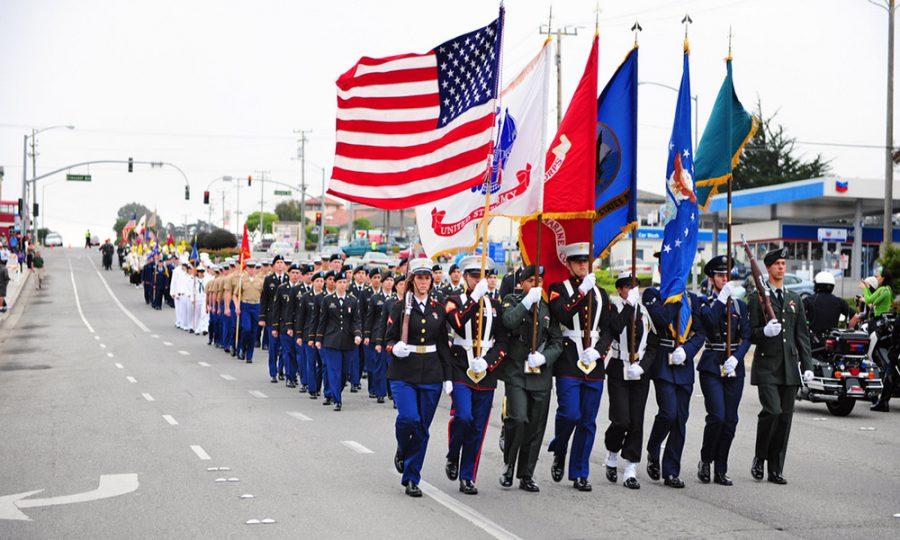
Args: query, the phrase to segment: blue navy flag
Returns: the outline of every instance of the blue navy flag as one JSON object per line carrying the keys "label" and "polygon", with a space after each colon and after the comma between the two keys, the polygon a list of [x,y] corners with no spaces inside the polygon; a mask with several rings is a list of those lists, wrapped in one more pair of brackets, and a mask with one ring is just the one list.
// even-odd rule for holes
{"label": "blue navy flag", "polygon": [[597,257],[604,257],[615,243],[637,226],[636,198],[637,188],[636,169],[637,129],[638,47],[633,47],[599,96],[598,103],[596,161],[596,221],[594,225],[594,252]]}
{"label": "blue navy flag", "polygon": [[196,237],[195,238],[193,244],[191,253],[189,257],[190,262],[195,262],[199,260],[199,256],[197,248],[197,244]]}
{"label": "blue navy flag", "polygon": [[691,310],[687,300],[686,289],[697,247],[698,207],[694,181],[691,130],[691,100],[688,44],[685,42],[683,58],[683,73],[679,89],[672,134],[669,142],[666,175],[666,203],[664,236],[660,259],[661,285],[660,294],[666,303],[681,302],[680,316],[674,329],[679,342],[683,343],[691,328]]}

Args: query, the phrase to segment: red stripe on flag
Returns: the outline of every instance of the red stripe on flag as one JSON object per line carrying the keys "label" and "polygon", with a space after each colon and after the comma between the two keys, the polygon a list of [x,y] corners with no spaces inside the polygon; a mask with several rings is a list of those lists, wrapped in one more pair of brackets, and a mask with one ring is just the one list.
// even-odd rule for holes
{"label": "red stripe on flag", "polygon": [[401,185],[450,173],[478,162],[486,160],[487,155],[491,152],[492,143],[488,142],[480,147],[454,155],[444,160],[428,165],[397,172],[387,173],[366,173],[344,169],[337,167],[333,168],[332,178],[345,182],[368,186],[390,186]]}
{"label": "red stripe on flag", "polygon": [[366,108],[379,110],[408,109],[422,108],[438,106],[440,103],[438,93],[395,97],[360,97],[342,98],[338,97],[338,109],[361,108]]}
{"label": "red stripe on flag", "polygon": [[438,74],[436,66],[423,68],[403,69],[384,72],[377,72],[362,74],[364,75],[342,78],[337,85],[343,90],[373,85],[382,85],[397,84],[435,80],[436,82]]}
{"label": "red stripe on flag", "polygon": [[432,131],[437,128],[437,118],[432,119],[408,121],[386,121],[360,120],[337,120],[337,130],[342,131],[381,134],[412,134],[428,132]]}
{"label": "red stripe on flag", "polygon": [[357,65],[376,66],[384,64],[391,61],[407,58],[430,56],[434,53],[430,51],[426,53],[408,53],[379,58],[365,57],[361,57],[357,64]]}
{"label": "red stripe on flag", "polygon": [[406,197],[386,199],[382,198],[374,198],[358,197],[330,189],[328,190],[328,194],[350,201],[389,210],[404,209],[423,204],[450,196],[461,191],[484,183],[485,171],[462,183],[456,183],[439,190],[430,192],[412,194]]}
{"label": "red stripe on flag", "polygon": [[483,117],[463,124],[449,131],[438,139],[425,143],[403,147],[363,145],[337,142],[336,147],[336,155],[349,158],[362,159],[390,160],[397,159],[406,159],[431,153],[453,142],[484,132],[492,127],[494,120],[493,114],[489,113]]}

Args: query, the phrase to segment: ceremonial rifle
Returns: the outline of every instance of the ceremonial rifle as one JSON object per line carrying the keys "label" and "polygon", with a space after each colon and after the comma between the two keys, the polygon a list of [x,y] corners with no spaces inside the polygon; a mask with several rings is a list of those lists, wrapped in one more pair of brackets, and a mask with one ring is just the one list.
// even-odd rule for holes
{"label": "ceremonial rifle", "polygon": [[748,258],[754,283],[756,288],[756,293],[758,297],[760,304],[764,311],[766,318],[766,322],[770,321],[777,318],[771,303],[769,288],[763,283],[762,276],[758,263],[744,237],[742,233],[741,238],[743,247]]}

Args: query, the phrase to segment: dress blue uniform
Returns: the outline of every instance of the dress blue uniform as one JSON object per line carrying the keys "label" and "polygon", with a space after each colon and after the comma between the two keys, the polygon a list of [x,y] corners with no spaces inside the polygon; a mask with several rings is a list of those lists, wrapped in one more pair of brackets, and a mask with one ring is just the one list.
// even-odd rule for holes
{"label": "dress blue uniform", "polygon": [[[274,378],[277,372],[273,367],[283,369],[286,386],[292,388],[296,386],[296,380],[298,369],[292,315],[292,305],[296,292],[299,287],[299,282],[288,281],[278,286],[272,298],[273,305],[269,312],[267,327],[269,334],[275,333],[278,341],[278,362],[273,364],[270,358],[269,366],[270,376]],[[269,349],[270,355],[274,344],[271,340]]]}
{"label": "dress blue uniform", "polygon": [[150,260],[141,268],[141,280],[143,285],[145,304],[150,305],[153,301],[153,285],[155,264]]}
{"label": "dress blue uniform", "polygon": [[387,369],[387,354],[381,346],[380,351],[376,351],[376,346],[383,344],[376,339],[375,330],[387,299],[393,296],[393,292],[385,293],[382,289],[369,296],[369,304],[366,311],[366,317],[363,329],[364,339],[369,339],[369,344],[366,348],[368,357],[366,363],[368,371],[369,390],[371,395],[377,398],[381,403],[387,394],[387,381],[386,377]]}
{"label": "dress blue uniform", "polygon": [[[265,340],[267,344],[269,370],[272,377],[278,376],[282,377],[286,376],[287,367],[283,361],[293,355],[293,350],[289,351],[289,355],[281,355],[282,333],[276,331],[274,336],[272,331],[276,323],[273,313],[276,301],[278,288],[288,281],[288,275],[284,273],[280,274],[273,273],[266,276],[264,280],[259,305],[259,321],[265,322]],[[276,256],[273,264],[277,261],[284,261],[280,256]]]}
{"label": "dress blue uniform", "polygon": [[[325,403],[333,402],[336,410],[340,410],[342,403],[342,391],[344,382],[353,362],[354,355],[358,360],[358,351],[354,339],[362,336],[360,315],[356,298],[347,293],[340,295],[336,292],[323,297],[317,316],[317,346],[321,345],[320,352],[323,356],[328,384]],[[347,278],[340,272],[336,277],[336,280]]]}
{"label": "dress blue uniform", "polygon": [[695,294],[688,292],[692,316],[692,322],[688,338],[680,346],[687,355],[683,365],[669,364],[670,356],[679,346],[673,331],[680,314],[681,304],[677,302],[666,304],[661,298],[658,288],[647,288],[643,295],[643,303],[650,315],[655,331],[648,339],[648,349],[655,349],[656,359],[650,371],[654,383],[658,408],[647,444],[648,456],[648,475],[654,480],[659,479],[659,457],[662,441],[667,440],[662,462],[662,474],[666,480],[666,484],[675,487],[684,487],[680,477],[680,462],[686,435],[686,427],[694,381],[694,357],[703,344],[704,338],[700,315],[701,302]]}

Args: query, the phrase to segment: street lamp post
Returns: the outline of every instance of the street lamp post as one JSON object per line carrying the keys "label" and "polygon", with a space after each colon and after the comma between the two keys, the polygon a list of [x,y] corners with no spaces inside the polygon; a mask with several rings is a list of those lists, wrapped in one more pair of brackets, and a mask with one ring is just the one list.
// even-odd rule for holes
{"label": "street lamp post", "polygon": [[[29,224],[32,225],[32,237],[34,240],[35,234],[34,227],[29,218],[30,214],[29,203],[35,202],[37,198],[35,179],[36,175],[36,135],[46,131],[63,128],[71,130],[75,129],[75,125],[54,125],[39,129],[33,129],[31,134],[25,134],[23,140],[23,162],[22,185],[23,210],[21,218],[21,225],[23,233],[27,233],[29,229]],[[29,139],[31,137],[32,163],[32,196],[30,202],[28,196],[27,163]]]}
{"label": "street lamp post", "polygon": [[[696,154],[696,149],[699,144],[698,133],[698,128],[699,124],[698,117],[698,112],[699,108],[698,101],[698,94],[690,97],[694,103],[693,109],[694,117],[694,149]],[[650,85],[668,89],[678,93],[679,89],[673,86],[666,84],[653,81],[640,81],[637,85]]]}

